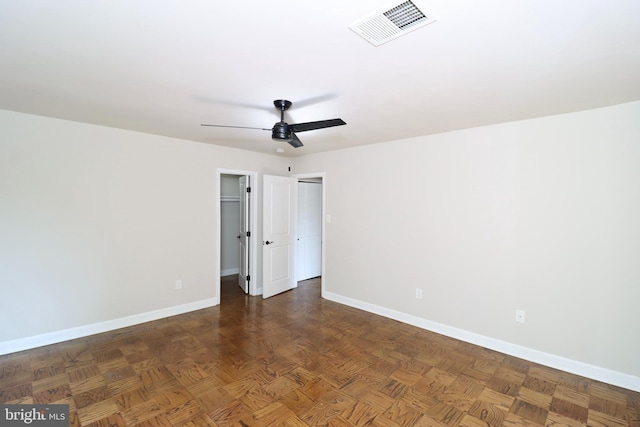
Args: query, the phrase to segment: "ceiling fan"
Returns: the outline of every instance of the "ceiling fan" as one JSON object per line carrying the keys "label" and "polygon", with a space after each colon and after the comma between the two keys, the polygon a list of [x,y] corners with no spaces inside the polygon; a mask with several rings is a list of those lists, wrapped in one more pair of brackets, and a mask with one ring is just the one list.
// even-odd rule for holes
{"label": "ceiling fan", "polygon": [[284,112],[290,108],[293,103],[289,101],[280,99],[273,102],[276,109],[280,110],[280,121],[275,123],[271,129],[265,128],[246,127],[240,126],[231,126],[208,124],[202,124],[201,126],[223,127],[230,128],[252,129],[263,130],[268,130],[272,131],[272,139],[278,141],[285,141],[295,148],[304,146],[295,133],[331,127],[338,126],[347,124],[341,119],[333,119],[293,124],[289,124],[284,121]]}

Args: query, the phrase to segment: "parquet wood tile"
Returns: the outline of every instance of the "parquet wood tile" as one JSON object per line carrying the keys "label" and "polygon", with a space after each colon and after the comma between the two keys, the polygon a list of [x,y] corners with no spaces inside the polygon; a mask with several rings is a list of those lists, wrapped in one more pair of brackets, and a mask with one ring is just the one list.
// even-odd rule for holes
{"label": "parquet wood tile", "polygon": [[299,283],[299,288],[267,300],[241,294],[232,276],[223,280],[220,306],[94,336],[0,357],[0,403],[62,403],[70,406],[70,425],[74,427],[211,426],[259,427],[264,426],[501,427],[640,427],[640,394],[515,358],[321,299],[319,279]]}
{"label": "parquet wood tile", "polygon": [[476,418],[470,422],[477,424],[481,421],[491,426],[500,427],[503,423],[507,412],[502,408],[494,404],[480,400],[476,400],[467,413],[466,419],[468,420],[468,416]]}
{"label": "parquet wood tile", "polygon": [[539,425],[544,424],[549,411],[545,409],[520,399],[516,399],[510,410],[510,413],[517,415],[530,421],[534,423]]}

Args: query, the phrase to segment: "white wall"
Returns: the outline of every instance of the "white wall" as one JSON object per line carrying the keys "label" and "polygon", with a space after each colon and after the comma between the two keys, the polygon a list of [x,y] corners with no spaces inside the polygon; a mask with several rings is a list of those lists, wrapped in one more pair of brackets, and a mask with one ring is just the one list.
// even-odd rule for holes
{"label": "white wall", "polygon": [[[640,101],[602,109],[511,123],[289,159],[91,125],[0,111],[0,290],[0,351],[16,349],[15,343],[64,331],[173,307],[215,301],[216,260],[218,255],[216,206],[218,202],[216,168],[247,170],[283,176],[292,161],[292,173],[325,171],[326,208],[333,221],[326,225],[326,294],[337,299],[472,338],[482,337],[487,343],[539,352],[597,369],[597,375],[611,371],[613,384],[622,374],[630,388],[640,390],[639,339],[640,261]],[[526,324],[513,321],[516,307],[527,311]],[[415,300],[415,287],[423,288],[424,299]],[[183,291],[174,290],[174,280],[183,279]]]}
{"label": "white wall", "polygon": [[[216,168],[250,170],[271,174],[286,174],[288,163],[282,158],[181,140],[0,110],[0,284],[3,296],[0,301],[0,353],[70,335],[54,335],[62,331],[94,331],[86,325],[118,326],[117,320],[177,307],[190,308],[209,305],[219,300],[215,287],[218,254],[217,209],[219,199]],[[175,290],[175,279],[183,280],[183,290]]]}
{"label": "white wall", "polygon": [[220,186],[221,196],[227,197],[238,198],[240,197],[239,190],[239,176],[237,175],[221,174],[221,181]]}
{"label": "white wall", "polygon": [[[332,216],[326,232],[326,272],[324,279],[328,297],[476,340],[544,359],[548,354],[559,366],[567,360],[569,366],[611,374],[626,385],[640,390],[640,326],[640,101],[602,109],[497,125],[307,156],[296,159],[294,173],[326,171],[327,213]],[[526,309],[526,324],[515,323],[515,309]],[[415,288],[423,289],[424,299],[415,299]]]}

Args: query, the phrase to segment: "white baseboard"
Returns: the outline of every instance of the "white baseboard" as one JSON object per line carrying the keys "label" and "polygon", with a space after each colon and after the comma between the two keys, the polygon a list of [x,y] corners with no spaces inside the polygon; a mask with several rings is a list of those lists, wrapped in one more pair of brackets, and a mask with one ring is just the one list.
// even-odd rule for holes
{"label": "white baseboard", "polygon": [[221,270],[221,277],[229,276],[232,275],[239,274],[239,268],[231,268],[233,269],[229,269]]}
{"label": "white baseboard", "polygon": [[39,347],[110,331],[164,318],[173,316],[218,305],[220,299],[216,297],[180,305],[166,308],[97,323],[39,335],[4,342],[0,342],[0,355],[7,354]]}
{"label": "white baseboard", "polygon": [[323,292],[322,297],[326,299],[398,321],[453,338],[543,365],[631,390],[640,392],[640,377],[634,376],[581,362],[492,338],[418,317],[329,292]]}

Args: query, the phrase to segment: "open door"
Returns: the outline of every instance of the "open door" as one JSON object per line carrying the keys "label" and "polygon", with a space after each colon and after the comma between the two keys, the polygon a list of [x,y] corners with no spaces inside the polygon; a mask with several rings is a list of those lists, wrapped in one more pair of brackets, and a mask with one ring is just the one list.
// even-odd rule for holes
{"label": "open door", "polygon": [[296,287],[298,283],[295,279],[295,218],[297,207],[297,178],[264,175],[263,181],[263,298],[267,298]]}
{"label": "open door", "polygon": [[249,291],[250,270],[249,249],[249,240],[251,237],[249,217],[250,218],[250,176],[241,176],[239,179],[239,197],[240,217],[239,244],[240,250],[238,284],[246,295]]}

